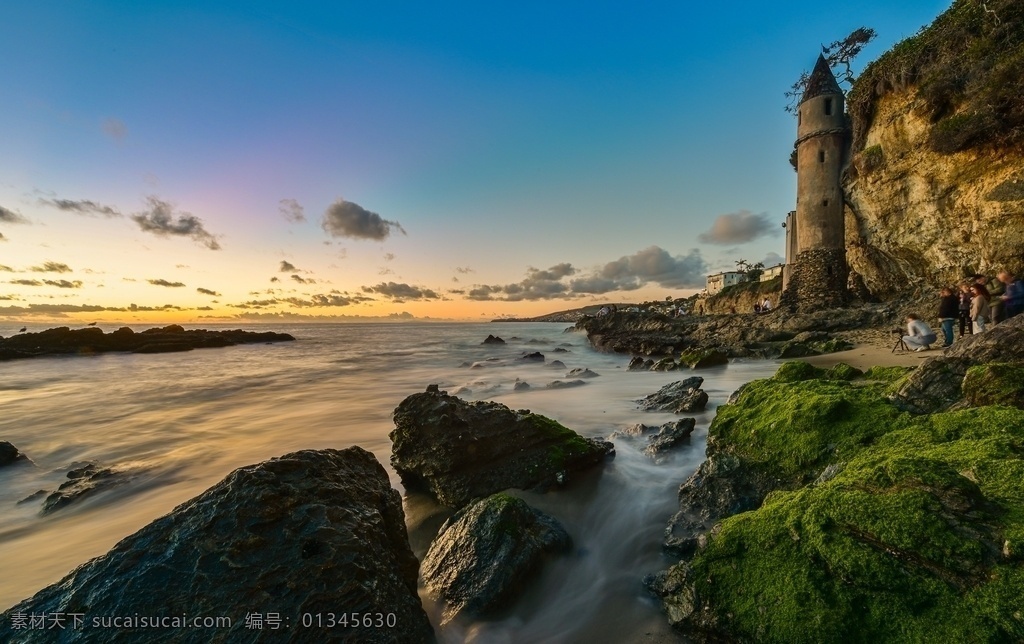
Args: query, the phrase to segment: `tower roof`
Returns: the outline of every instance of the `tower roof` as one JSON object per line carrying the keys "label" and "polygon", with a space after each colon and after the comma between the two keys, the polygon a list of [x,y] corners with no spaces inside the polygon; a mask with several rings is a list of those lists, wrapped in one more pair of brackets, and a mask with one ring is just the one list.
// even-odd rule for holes
{"label": "tower roof", "polygon": [[830,94],[842,94],[842,91],[828,63],[823,55],[819,54],[819,57],[812,72],[807,81],[804,92],[801,99],[801,103],[821,95]]}

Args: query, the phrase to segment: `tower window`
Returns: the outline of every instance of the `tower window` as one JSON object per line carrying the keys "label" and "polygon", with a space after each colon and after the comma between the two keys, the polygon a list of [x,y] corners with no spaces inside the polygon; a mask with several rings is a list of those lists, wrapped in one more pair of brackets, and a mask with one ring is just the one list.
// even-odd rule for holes
{"label": "tower window", "polygon": [[825,152],[824,150],[820,150],[818,155],[820,164],[825,162]]}
{"label": "tower window", "polygon": [[802,111],[798,111],[798,126],[802,124]]}
{"label": "tower window", "polygon": [[823,206],[826,207],[829,205],[829,200],[827,199],[826,198],[823,202]]}
{"label": "tower window", "polygon": [[825,115],[831,116],[833,111],[833,99],[827,97],[824,104],[825,110]]}

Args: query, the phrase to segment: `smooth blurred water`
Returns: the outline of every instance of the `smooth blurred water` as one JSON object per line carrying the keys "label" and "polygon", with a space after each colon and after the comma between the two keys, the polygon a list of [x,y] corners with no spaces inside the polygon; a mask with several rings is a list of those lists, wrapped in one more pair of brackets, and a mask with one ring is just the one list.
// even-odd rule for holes
{"label": "smooth blurred water", "polygon": [[[404,398],[434,382],[451,392],[466,386],[474,393],[463,398],[495,400],[550,416],[586,436],[603,436],[634,423],[659,424],[675,416],[637,411],[634,401],[689,373],[626,372],[627,357],[594,352],[580,333],[562,333],[566,325],[537,323],[469,324],[409,324],[275,325],[274,330],[292,333],[298,341],[154,355],[110,354],[86,357],[59,357],[0,363],[0,439],[12,442],[35,463],[0,469],[0,608],[8,607],[113,546],[116,542],[221,480],[232,469],[301,449],[363,447],[373,452],[389,471],[393,486],[403,489],[389,465],[391,413]],[[439,639],[452,642],[631,641],[672,636],[655,602],[644,594],[640,578],[671,563],[659,549],[664,525],[676,507],[676,489],[704,458],[706,430],[714,411],[741,383],[770,375],[778,366],[771,362],[748,362],[702,371],[710,401],[708,411],[696,415],[698,425],[691,444],[657,466],[637,450],[643,445],[616,440],[616,459],[562,489],[544,494],[520,493],[531,504],[561,520],[575,541],[573,554],[550,561],[526,593],[505,615],[488,621],[454,622],[439,632]],[[16,503],[40,489],[55,490],[73,464],[89,461],[134,472],[129,482],[43,517],[38,514],[42,502]],[[407,498],[406,509],[413,549],[420,558],[445,512],[422,496]],[[588,367],[602,375],[577,388],[512,392],[517,377],[539,388],[576,367]],[[513,361],[529,350],[566,363],[565,369]],[[506,338],[507,345],[481,345],[489,332]],[[424,595],[425,604],[436,626],[440,610]],[[0,335],[12,335],[17,328],[0,328]]]}

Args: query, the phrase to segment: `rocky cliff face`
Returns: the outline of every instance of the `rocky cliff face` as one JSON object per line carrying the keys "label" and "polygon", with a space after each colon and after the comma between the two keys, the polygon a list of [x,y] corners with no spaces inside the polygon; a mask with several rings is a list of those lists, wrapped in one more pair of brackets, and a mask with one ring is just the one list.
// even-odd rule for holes
{"label": "rocky cliff face", "polygon": [[934,126],[920,113],[922,106],[915,87],[910,87],[877,99],[872,125],[866,130],[863,150],[854,155],[843,186],[848,204],[846,213],[847,255],[851,268],[860,275],[871,294],[884,300],[906,291],[907,284],[950,284],[974,272],[993,274],[1004,268],[1019,271],[1024,250],[1024,147],[971,149],[948,154],[932,151],[927,144]]}

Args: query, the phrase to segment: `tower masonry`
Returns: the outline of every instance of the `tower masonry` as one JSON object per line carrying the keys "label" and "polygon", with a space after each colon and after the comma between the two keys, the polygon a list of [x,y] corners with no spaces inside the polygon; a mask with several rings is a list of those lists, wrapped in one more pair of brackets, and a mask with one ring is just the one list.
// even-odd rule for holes
{"label": "tower masonry", "polygon": [[787,276],[783,302],[805,310],[819,309],[846,305],[849,300],[847,281],[849,271],[846,259],[844,221],[844,201],[841,183],[841,173],[848,161],[849,130],[844,101],[844,95],[824,57],[820,55],[798,105],[798,129],[796,142],[797,200],[795,213],[787,222],[787,265],[792,266]]}

